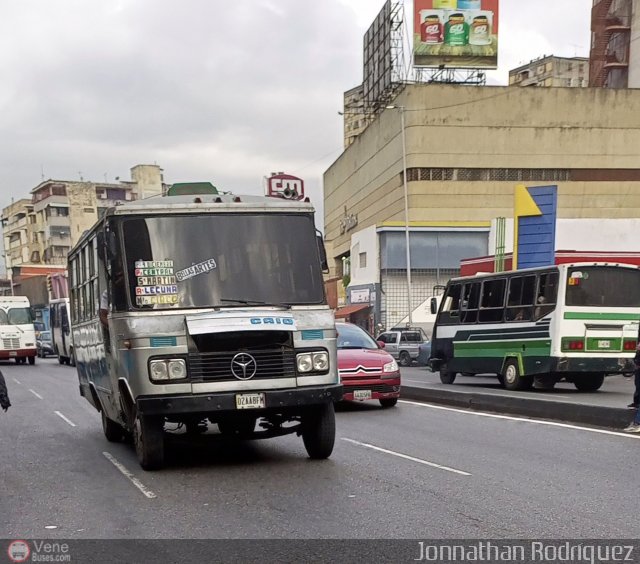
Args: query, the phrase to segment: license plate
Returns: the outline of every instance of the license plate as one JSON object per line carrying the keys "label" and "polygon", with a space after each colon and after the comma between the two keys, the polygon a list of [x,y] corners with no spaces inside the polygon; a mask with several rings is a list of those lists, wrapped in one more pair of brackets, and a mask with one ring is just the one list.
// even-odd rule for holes
{"label": "license plate", "polygon": [[364,401],[365,400],[370,400],[372,397],[372,392],[369,390],[354,390],[354,400]]}
{"label": "license plate", "polygon": [[603,349],[607,349],[611,347],[611,342],[608,340],[599,340],[598,343],[598,348]]}
{"label": "license plate", "polygon": [[237,409],[254,409],[265,408],[265,397],[263,393],[257,393],[253,394],[236,394],[236,405]]}

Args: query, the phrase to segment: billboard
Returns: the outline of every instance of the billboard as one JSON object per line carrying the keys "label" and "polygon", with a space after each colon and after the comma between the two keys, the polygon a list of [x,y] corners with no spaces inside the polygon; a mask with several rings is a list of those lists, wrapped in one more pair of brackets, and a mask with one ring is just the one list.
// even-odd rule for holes
{"label": "billboard", "polygon": [[414,67],[472,68],[497,68],[498,54],[499,0],[414,0],[414,30],[413,55]]}
{"label": "billboard", "polygon": [[392,27],[392,13],[391,0],[387,0],[371,26],[367,31],[364,37],[364,50],[363,95],[365,103],[370,106],[374,106],[381,101],[393,82],[393,71],[391,41]]}

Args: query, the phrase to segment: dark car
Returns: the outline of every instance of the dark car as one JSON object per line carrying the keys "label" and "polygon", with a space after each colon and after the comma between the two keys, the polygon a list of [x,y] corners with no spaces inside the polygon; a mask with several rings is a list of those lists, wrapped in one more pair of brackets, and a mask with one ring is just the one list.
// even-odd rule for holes
{"label": "dark car", "polygon": [[37,357],[43,358],[49,355],[55,355],[52,342],[51,331],[43,331],[36,337],[36,341]]}
{"label": "dark car", "polygon": [[416,362],[418,366],[425,366],[430,369],[429,364],[429,359],[431,355],[431,341],[426,341],[420,344],[418,348],[418,356]]}

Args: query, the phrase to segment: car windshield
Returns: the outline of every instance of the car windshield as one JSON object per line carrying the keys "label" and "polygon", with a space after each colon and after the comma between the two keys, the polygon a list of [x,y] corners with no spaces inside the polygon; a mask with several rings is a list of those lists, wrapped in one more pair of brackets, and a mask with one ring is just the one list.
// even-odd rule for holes
{"label": "car windshield", "polygon": [[306,214],[247,214],[178,215],[125,219],[122,228],[130,293],[133,307],[141,308],[202,307],[256,305],[279,305],[320,304],[324,302],[324,287],[313,217]]}
{"label": "car windshield", "polygon": [[378,349],[379,347],[372,337],[359,327],[355,325],[341,324],[337,324],[336,326],[338,334],[337,345],[338,349]]}
{"label": "car windshield", "polygon": [[50,341],[51,339],[51,333],[48,331],[43,331],[45,332],[41,332],[39,336],[39,339],[43,341]]}

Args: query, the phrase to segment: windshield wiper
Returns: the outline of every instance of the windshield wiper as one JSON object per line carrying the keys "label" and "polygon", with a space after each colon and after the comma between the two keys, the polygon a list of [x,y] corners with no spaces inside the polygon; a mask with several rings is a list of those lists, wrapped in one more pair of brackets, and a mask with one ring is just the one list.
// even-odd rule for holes
{"label": "windshield wiper", "polygon": [[237,303],[243,305],[255,305],[264,306],[281,307],[285,309],[291,309],[291,304],[281,303],[274,303],[262,301],[253,300],[235,299],[223,299],[218,300],[221,302],[230,303]]}

